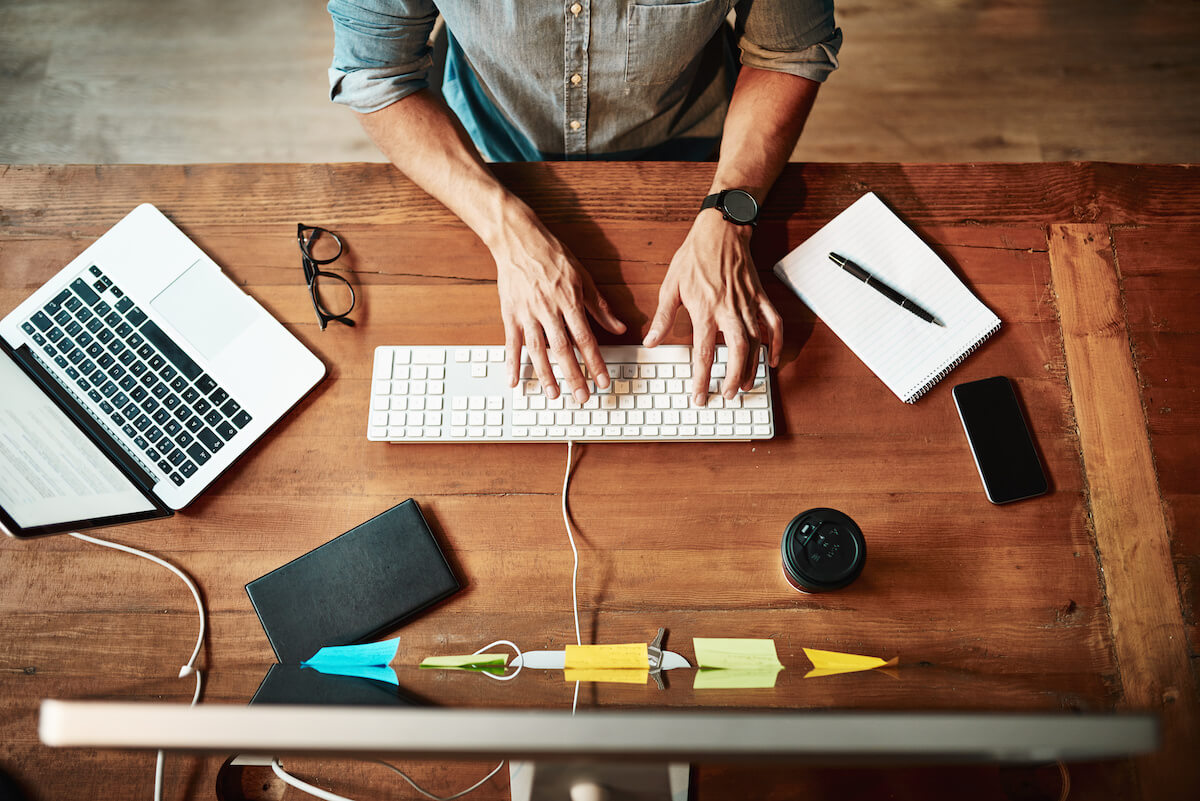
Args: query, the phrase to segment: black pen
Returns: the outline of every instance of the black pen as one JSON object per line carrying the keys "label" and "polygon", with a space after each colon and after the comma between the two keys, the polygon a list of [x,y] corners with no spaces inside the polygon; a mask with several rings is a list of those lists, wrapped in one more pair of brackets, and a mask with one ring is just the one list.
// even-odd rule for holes
{"label": "black pen", "polygon": [[834,253],[829,253],[830,260],[858,279],[870,286],[895,303],[925,321],[944,327],[942,323],[912,300],[883,283],[873,276],[862,267],[849,259]]}

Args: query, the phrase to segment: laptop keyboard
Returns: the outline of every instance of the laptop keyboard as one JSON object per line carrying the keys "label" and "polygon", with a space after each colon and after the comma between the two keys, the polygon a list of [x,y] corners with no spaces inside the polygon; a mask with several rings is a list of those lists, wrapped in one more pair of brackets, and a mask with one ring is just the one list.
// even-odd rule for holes
{"label": "laptop keyboard", "polygon": [[252,421],[251,415],[153,322],[103,271],[93,265],[21,326],[45,356],[62,370],[77,396],[90,399],[89,411],[111,430],[121,430],[129,440],[124,445],[144,466],[153,465],[174,483],[180,486]]}

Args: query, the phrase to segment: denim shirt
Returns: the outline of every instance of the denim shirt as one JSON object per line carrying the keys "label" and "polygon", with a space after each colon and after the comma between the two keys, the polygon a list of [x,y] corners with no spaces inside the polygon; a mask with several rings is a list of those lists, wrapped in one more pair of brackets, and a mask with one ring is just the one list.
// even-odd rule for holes
{"label": "denim shirt", "polygon": [[[836,67],[842,32],[835,26],[832,0],[700,0],[690,2],[611,0],[437,0],[332,0],[328,3],[335,34],[333,63],[329,71],[332,100],[364,113],[375,111],[427,87],[432,61],[428,40],[439,11],[450,34],[443,86],[445,97],[487,159],[495,161],[638,158],[703,158],[711,153],[720,136],[737,69],[736,48],[742,65],[823,81]],[[732,30],[724,22],[732,9],[736,20]]]}

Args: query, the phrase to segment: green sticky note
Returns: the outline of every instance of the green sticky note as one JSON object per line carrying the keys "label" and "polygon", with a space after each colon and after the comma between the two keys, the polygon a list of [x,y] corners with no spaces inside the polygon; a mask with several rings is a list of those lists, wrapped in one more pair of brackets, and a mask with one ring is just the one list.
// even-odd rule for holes
{"label": "green sticky note", "polygon": [[420,663],[419,668],[451,668],[464,669],[503,668],[507,663],[508,654],[474,654],[470,655],[434,656],[425,659]]}
{"label": "green sticky note", "polygon": [[729,689],[774,688],[778,673],[784,668],[781,666],[773,668],[700,669],[696,672],[693,689]]}
{"label": "green sticky note", "polygon": [[693,642],[698,667],[703,668],[745,669],[758,670],[779,669],[783,667],[777,656],[774,641],[769,639],[721,638],[694,638]]}

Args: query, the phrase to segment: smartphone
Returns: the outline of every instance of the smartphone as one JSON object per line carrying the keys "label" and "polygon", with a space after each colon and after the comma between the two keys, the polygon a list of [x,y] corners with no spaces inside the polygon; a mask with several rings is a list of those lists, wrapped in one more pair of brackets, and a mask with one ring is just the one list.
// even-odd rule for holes
{"label": "smartphone", "polygon": [[996,377],[955,385],[952,394],[988,499],[995,504],[1007,503],[1044,494],[1048,488],[1046,477],[1011,382],[1005,376]]}

